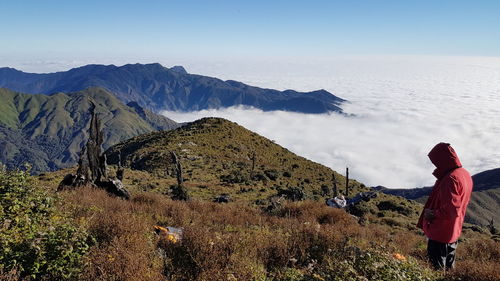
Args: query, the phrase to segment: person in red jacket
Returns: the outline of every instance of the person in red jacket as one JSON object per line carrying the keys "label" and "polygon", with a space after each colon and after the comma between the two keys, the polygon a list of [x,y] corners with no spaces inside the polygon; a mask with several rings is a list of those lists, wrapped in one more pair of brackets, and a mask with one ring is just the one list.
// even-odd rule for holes
{"label": "person in red jacket", "polygon": [[447,143],[439,143],[429,152],[428,156],[431,161],[436,167],[433,174],[437,179],[416,226],[423,230],[428,239],[427,251],[430,261],[436,269],[447,270],[454,267],[457,241],[461,233],[467,206],[469,202],[473,186],[472,179],[468,171],[464,169],[454,149]]}

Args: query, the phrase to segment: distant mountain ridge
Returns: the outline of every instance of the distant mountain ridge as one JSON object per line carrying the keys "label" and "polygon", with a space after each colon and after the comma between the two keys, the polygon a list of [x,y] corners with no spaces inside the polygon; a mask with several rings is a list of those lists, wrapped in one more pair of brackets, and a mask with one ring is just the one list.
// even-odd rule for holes
{"label": "distant mountain ridge", "polygon": [[104,148],[137,135],[158,130],[166,130],[176,128],[181,125],[174,121],[145,109],[136,104],[125,105],[109,92],[99,88],[90,88],[83,91],[65,94],[61,93],[50,95],[34,95],[18,93],[7,89],[0,88],[0,162],[6,165],[10,169],[18,167],[25,163],[30,163],[34,172],[50,171],[74,165],[78,159],[78,154],[82,146],[87,141],[87,130],[90,120],[90,111],[91,101],[96,104],[96,110],[104,127]]}
{"label": "distant mountain ridge", "polygon": [[[472,176],[474,184],[473,192],[471,198],[467,211],[465,220],[466,222],[484,226],[489,224],[490,220],[493,219],[497,226],[500,221],[500,168],[498,168],[481,172]],[[392,189],[378,186],[374,188],[387,194],[399,196],[409,199],[415,200],[424,204],[432,190],[432,187],[428,187],[408,189]]]}
{"label": "distant mountain ridge", "polygon": [[121,66],[109,65],[88,65],[61,72],[43,74],[27,73],[11,68],[0,68],[0,86],[19,92],[37,94],[50,94],[58,92],[71,92],[80,91],[90,87],[102,87],[111,92],[124,103],[136,102],[141,106],[156,112],[162,110],[191,111],[238,106],[249,106],[261,109],[265,111],[278,110],[309,113],[343,112],[339,106],[344,100],[324,90],[320,90],[309,92],[299,92],[291,90],[281,91],[250,86],[240,82],[230,80],[225,81],[215,78],[200,75],[190,74],[181,66],[167,68],[157,63],[152,64],[129,64]]}

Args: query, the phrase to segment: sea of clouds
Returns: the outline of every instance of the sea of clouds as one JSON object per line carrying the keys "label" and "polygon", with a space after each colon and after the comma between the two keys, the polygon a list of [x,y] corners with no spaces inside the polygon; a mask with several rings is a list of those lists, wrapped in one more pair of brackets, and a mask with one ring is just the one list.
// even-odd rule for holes
{"label": "sea of clouds", "polygon": [[348,165],[352,177],[370,186],[382,185],[393,188],[409,188],[433,185],[434,179],[431,174],[433,167],[427,157],[428,152],[437,142],[450,142],[461,158],[464,167],[474,174],[489,169],[500,167],[500,58],[482,57],[373,56],[358,56],[317,60],[238,62],[186,65],[189,72],[242,81],[251,85],[279,89],[314,90],[323,88],[350,102],[343,105],[344,111],[355,115],[350,117],[333,113],[320,115],[292,113],[283,111],[265,112],[250,108],[233,108],[192,112],[162,112],[167,116],[177,121],[191,121],[208,115],[226,118],[277,142],[297,154],[323,164],[343,173]]}
{"label": "sea of clouds", "polygon": [[442,141],[451,143],[458,153],[464,166],[473,174],[489,169],[500,168],[500,57],[378,56],[343,56],[324,59],[296,58],[234,58],[207,60],[196,58],[101,58],[74,60],[36,60],[13,58],[0,58],[1,65],[14,67],[25,71],[42,72],[60,71],[90,63],[115,64],[160,62],[167,67],[179,64],[185,66],[188,72],[220,78],[241,81],[251,85],[269,88],[308,91],[322,88],[350,101],[342,106],[345,112],[356,115],[352,117],[335,114],[310,115],[278,111],[268,112],[246,108],[234,108],[193,112],[162,112],[167,116],[179,122],[191,121],[207,116],[217,116],[231,120],[276,142],[297,154],[323,164],[343,174],[347,165],[352,177],[370,186],[382,185],[393,188],[409,188],[433,185],[434,179],[431,174],[433,167],[427,157],[428,151],[437,143]]}

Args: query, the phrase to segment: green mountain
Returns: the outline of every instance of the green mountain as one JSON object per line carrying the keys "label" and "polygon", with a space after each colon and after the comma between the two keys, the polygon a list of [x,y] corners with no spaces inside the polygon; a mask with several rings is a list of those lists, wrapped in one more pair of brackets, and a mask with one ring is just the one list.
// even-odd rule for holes
{"label": "green mountain", "polygon": [[50,95],[37,95],[23,94],[0,88],[0,113],[0,161],[9,168],[15,168],[27,163],[31,164],[34,172],[53,170],[74,165],[77,161],[80,149],[87,139],[87,130],[90,120],[90,114],[91,100],[95,105],[104,128],[104,148],[134,136],[152,131],[173,129],[179,126],[176,122],[146,110],[135,104],[125,105],[109,92],[99,88],[90,88],[83,91],[65,94],[61,93]]}
{"label": "green mountain", "polygon": [[[333,170],[329,168],[296,155],[288,150],[271,141],[228,120],[217,118],[204,118],[171,131],[154,132],[138,136],[120,143],[112,147],[106,152],[109,164],[117,164],[119,152],[126,167],[174,178],[172,167],[173,160],[170,152],[175,152],[180,160],[184,171],[183,177],[188,185],[192,182],[216,187],[222,189],[229,186],[233,189],[245,188],[250,186],[254,189],[275,189],[291,187],[303,188],[311,195],[320,193],[321,185],[331,186]],[[345,178],[339,174],[335,173],[340,189],[345,190]],[[352,186],[357,190],[361,189],[361,184],[352,180]]]}

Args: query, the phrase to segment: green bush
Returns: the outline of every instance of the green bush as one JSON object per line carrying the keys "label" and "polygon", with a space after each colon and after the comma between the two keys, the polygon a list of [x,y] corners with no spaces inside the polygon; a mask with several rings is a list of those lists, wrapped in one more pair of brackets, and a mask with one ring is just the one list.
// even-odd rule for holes
{"label": "green bush", "polygon": [[233,170],[228,174],[220,176],[220,179],[222,182],[235,184],[240,183],[244,183],[249,181],[250,180],[249,175],[239,170]]}
{"label": "green bush", "polygon": [[388,210],[393,211],[406,216],[410,216],[413,212],[411,208],[406,207],[399,203],[389,200],[385,200],[377,204],[378,209],[383,211],[384,210]]}
{"label": "green bush", "polygon": [[23,277],[29,277],[35,279],[47,279],[54,280],[75,278],[80,271],[85,253],[89,250],[90,239],[86,232],[68,223],[64,215],[58,213],[54,207],[55,199],[49,196],[43,191],[35,186],[28,172],[18,171],[7,172],[2,169],[0,173],[0,272],[8,272],[15,269]]}
{"label": "green bush", "polygon": [[330,189],[328,185],[322,184],[321,187],[321,195],[324,196],[330,196]]}
{"label": "green bush", "polygon": [[313,274],[309,275],[305,280],[372,280],[385,280],[389,281],[396,280],[438,280],[440,275],[428,268],[423,267],[412,258],[401,257],[405,260],[399,260],[384,252],[374,249],[366,250],[362,250],[356,247],[350,247],[342,251],[338,252],[327,258],[322,265],[316,267]]}
{"label": "green bush", "polygon": [[269,179],[274,181],[278,179],[279,175],[277,170],[271,169],[267,170],[264,171],[265,174]]}
{"label": "green bush", "polygon": [[265,280],[282,281],[288,281],[292,280],[299,281],[350,281],[373,280],[387,281],[400,280],[409,280],[421,281],[442,280],[440,273],[423,266],[411,257],[405,257],[399,254],[392,255],[388,253],[374,248],[364,250],[354,246],[347,246],[328,253],[321,262],[312,259],[306,266],[301,269],[297,268],[287,268],[284,270],[269,274],[273,277]]}
{"label": "green bush", "polygon": [[349,213],[358,217],[363,217],[370,213],[371,209],[367,202],[361,202],[359,203],[354,205],[350,205],[346,208]]}
{"label": "green bush", "polygon": [[279,189],[277,195],[280,196],[285,196],[286,199],[294,201],[301,201],[306,199],[306,195],[303,189],[304,188],[296,187],[290,187],[286,189]]}
{"label": "green bush", "polygon": [[267,181],[267,179],[263,173],[259,172],[255,172],[252,176],[252,180],[257,181]]}

